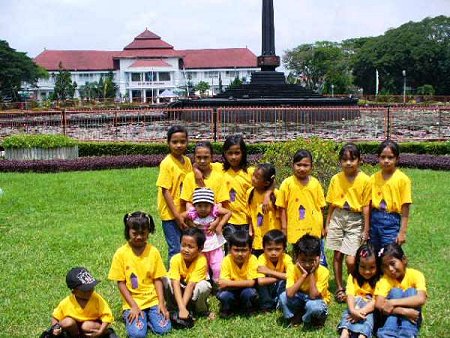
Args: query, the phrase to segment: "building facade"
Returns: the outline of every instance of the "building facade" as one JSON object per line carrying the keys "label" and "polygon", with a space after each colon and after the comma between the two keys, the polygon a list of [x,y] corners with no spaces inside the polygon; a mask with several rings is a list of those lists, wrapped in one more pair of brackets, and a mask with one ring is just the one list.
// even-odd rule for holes
{"label": "building facade", "polygon": [[[189,85],[195,85],[202,81],[207,82],[210,86],[210,95],[219,92],[220,81],[224,90],[236,77],[249,81],[252,73],[258,70],[256,55],[247,48],[206,49],[192,50],[175,50],[173,46],[164,41],[157,35],[146,29],[121,51],[103,51],[45,50],[34,59],[35,63],[46,69],[50,75],[49,79],[39,81],[34,92],[36,99],[40,100],[46,98],[54,91],[55,79],[54,74],[58,73],[60,65],[71,73],[72,79],[79,87],[88,83],[97,82],[112,72],[114,81],[118,85],[117,98],[123,100],[129,100],[156,103],[163,99],[170,99],[184,93]],[[79,97],[78,89],[75,96]]]}

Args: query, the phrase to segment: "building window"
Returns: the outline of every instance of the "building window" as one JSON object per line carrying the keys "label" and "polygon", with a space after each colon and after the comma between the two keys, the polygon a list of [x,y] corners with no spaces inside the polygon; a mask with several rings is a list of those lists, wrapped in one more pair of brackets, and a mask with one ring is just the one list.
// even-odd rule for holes
{"label": "building window", "polygon": [[141,74],[142,73],[131,73],[131,81],[136,82],[142,81]]}
{"label": "building window", "polygon": [[170,73],[168,72],[160,72],[159,75],[159,81],[169,81],[171,80]]}
{"label": "building window", "polygon": [[153,72],[146,72],[145,75],[145,81],[148,82],[155,81],[156,79],[156,74]]}
{"label": "building window", "polygon": [[210,72],[205,72],[205,77],[210,78],[217,78],[219,74],[218,73],[217,71],[208,71]]}

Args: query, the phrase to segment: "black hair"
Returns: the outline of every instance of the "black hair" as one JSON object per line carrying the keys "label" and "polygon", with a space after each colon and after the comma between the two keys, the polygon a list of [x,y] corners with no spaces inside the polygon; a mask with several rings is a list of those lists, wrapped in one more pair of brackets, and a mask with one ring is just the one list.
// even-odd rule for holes
{"label": "black hair", "polygon": [[349,154],[351,159],[354,160],[356,159],[361,160],[361,154],[356,144],[352,143],[346,143],[341,149],[339,152],[339,159],[341,162],[346,152]]}
{"label": "black hair", "polygon": [[194,151],[194,155],[198,148],[208,148],[210,151],[212,157],[214,153],[213,151],[213,147],[211,143],[212,142],[206,141],[200,141],[195,144]]}
{"label": "black hair", "polygon": [[263,244],[263,248],[272,242],[276,244],[282,244],[284,249],[286,249],[287,245],[287,239],[285,234],[280,230],[276,229],[273,229],[269,231],[264,235],[262,240]]}
{"label": "black hair", "polygon": [[232,246],[239,247],[248,247],[250,250],[252,246],[252,239],[249,235],[247,231],[239,230],[231,234],[228,240],[228,244],[231,249]]}
{"label": "black hair", "polygon": [[296,260],[300,254],[303,254],[307,256],[313,256],[317,257],[320,256],[320,251],[321,245],[320,240],[318,237],[307,234],[305,234],[299,239],[297,241],[293,246],[293,255]]}
{"label": "black hair", "polygon": [[[275,180],[276,169],[275,168],[273,164],[269,163],[261,163],[256,166],[255,173],[257,170],[261,170],[264,181],[269,183],[268,187],[272,186]],[[252,200],[254,193],[254,189],[252,189],[249,195],[248,199],[248,203],[250,204]],[[271,200],[274,206],[275,204],[275,196],[272,192],[271,196]]]}
{"label": "black hair", "polygon": [[313,163],[313,159],[312,155],[309,150],[304,149],[302,149],[298,151],[294,154],[293,161],[293,163],[296,163],[300,161],[304,158],[309,158],[311,162],[312,165]]}
{"label": "black hair", "polygon": [[400,152],[399,146],[396,142],[389,139],[384,140],[379,146],[377,150],[377,153],[378,157],[382,155],[381,154],[385,148],[389,148],[392,152],[396,158],[399,158]]}
{"label": "black hair", "polygon": [[178,133],[184,133],[188,138],[188,133],[186,128],[182,126],[178,125],[173,125],[175,126],[171,126],[167,132],[167,142],[169,143],[173,134]]}
{"label": "black hair", "polygon": [[248,165],[247,154],[247,148],[244,139],[242,135],[237,134],[235,135],[231,135],[227,136],[224,142],[223,147],[222,155],[223,159],[223,167],[224,171],[228,170],[231,166],[229,162],[227,160],[225,156],[225,153],[234,145],[239,145],[242,155],[241,161],[239,165],[239,169],[243,169],[246,173],[249,163]]}
{"label": "black hair", "polygon": [[394,242],[389,244],[385,246],[380,250],[378,254],[380,262],[380,264],[383,258],[383,257],[388,256],[393,257],[400,260],[406,259],[406,257],[402,248],[400,245]]}
{"label": "black hair", "polygon": [[181,239],[184,235],[185,236],[193,237],[195,240],[198,247],[200,251],[203,250],[205,241],[206,241],[206,237],[203,231],[197,228],[193,227],[192,228],[188,228],[182,232],[182,234]]}
{"label": "black hair", "polygon": [[129,213],[125,214],[123,219],[124,223],[124,231],[125,239],[128,240],[130,239],[129,231],[132,229],[136,231],[141,231],[148,230],[149,233],[154,233],[155,229],[155,225],[152,216],[144,212],[136,211],[137,212]]}
{"label": "black hair", "polygon": [[[374,288],[380,276],[380,271],[378,261],[377,254],[373,245],[369,242],[360,246],[357,251],[355,257],[355,266],[352,273],[351,273],[354,278],[356,278],[358,285],[361,286],[367,281],[371,287]],[[373,256],[375,259],[376,267],[376,271],[375,275],[370,278],[370,280],[366,280],[359,272],[359,265],[362,258],[368,258]]]}

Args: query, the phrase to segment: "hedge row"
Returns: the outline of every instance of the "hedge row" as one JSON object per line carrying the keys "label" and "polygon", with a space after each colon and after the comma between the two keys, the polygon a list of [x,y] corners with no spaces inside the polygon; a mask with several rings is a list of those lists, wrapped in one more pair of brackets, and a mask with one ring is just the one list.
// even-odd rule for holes
{"label": "hedge row", "polygon": [[[140,155],[163,154],[167,154],[169,150],[167,143],[136,143],[114,142],[79,142],[79,154],[81,157],[92,156],[107,156],[130,155]],[[400,147],[401,153],[427,154],[432,155],[450,155],[450,141],[444,142],[414,142],[400,143]],[[254,144],[247,144],[247,150],[248,154],[264,154],[270,145],[270,143],[256,143]],[[363,154],[376,154],[378,146],[381,142],[357,142]],[[214,152],[221,155],[223,143],[214,142],[213,145]],[[188,153],[192,153],[195,145],[192,141],[188,148]]]}

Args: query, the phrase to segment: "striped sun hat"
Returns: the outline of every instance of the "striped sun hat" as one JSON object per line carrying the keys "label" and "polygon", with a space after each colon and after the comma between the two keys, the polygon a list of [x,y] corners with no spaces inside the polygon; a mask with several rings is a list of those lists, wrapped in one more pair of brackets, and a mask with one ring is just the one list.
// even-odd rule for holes
{"label": "striped sun hat", "polygon": [[194,206],[197,203],[204,202],[212,204],[214,204],[214,193],[211,189],[207,188],[197,188],[194,190],[193,197],[193,202]]}

